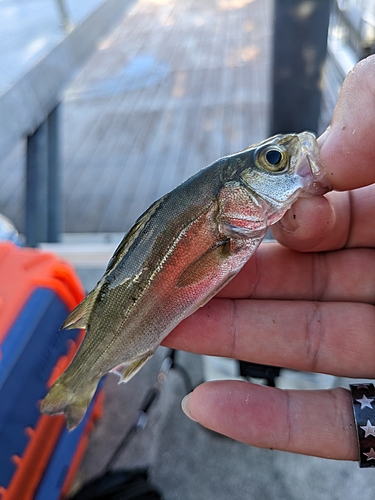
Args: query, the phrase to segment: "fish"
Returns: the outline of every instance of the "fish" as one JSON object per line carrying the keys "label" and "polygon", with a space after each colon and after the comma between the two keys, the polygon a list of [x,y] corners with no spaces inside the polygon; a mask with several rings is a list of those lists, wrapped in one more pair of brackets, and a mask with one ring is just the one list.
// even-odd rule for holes
{"label": "fish", "polygon": [[64,412],[68,429],[74,429],[82,419],[100,381],[105,374],[112,371],[118,374],[121,382],[127,382],[151,357],[163,339],[183,320],[205,304],[235,276],[254,253],[266,234],[268,227],[277,222],[300,196],[322,195],[331,189],[319,162],[319,150],[314,134],[309,132],[273,136],[236,153],[220,158],[153,203],[137,220],[116,249],[103,276],[95,287],[67,318],[62,327],[85,329],[86,334],[75,356],[68,367],[53,384],[41,405],[41,412],[52,415]]}

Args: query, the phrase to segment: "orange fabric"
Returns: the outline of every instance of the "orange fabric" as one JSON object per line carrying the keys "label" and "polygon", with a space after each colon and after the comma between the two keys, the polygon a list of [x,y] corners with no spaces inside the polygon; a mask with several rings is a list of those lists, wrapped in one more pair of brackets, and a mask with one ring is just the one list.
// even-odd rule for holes
{"label": "orange fabric", "polygon": [[[9,242],[1,242],[0,247],[0,360],[1,358],[1,343],[7,335],[22,309],[33,292],[38,288],[47,288],[53,290],[70,311],[84,298],[84,290],[73,268],[70,264],[51,253],[27,248],[20,248]],[[7,489],[0,487],[0,500],[32,500],[42,479],[47,466],[65,426],[65,419],[62,415],[54,416],[41,415],[34,430],[30,428],[25,430],[30,438],[22,457],[11,457],[17,463],[17,468]],[[89,433],[92,429],[93,423],[100,415],[103,398],[100,393],[96,404],[79,445],[64,483],[64,492],[68,489],[79,465],[86,447]],[[73,357],[84,335],[82,330],[76,341],[70,341],[67,354],[59,358],[48,382],[49,387],[67,366]]]}
{"label": "orange fabric", "polygon": [[2,342],[30,296],[37,287],[53,289],[70,311],[83,299],[85,294],[82,286],[73,268],[70,264],[51,253],[27,248],[20,248],[9,242],[1,242],[0,247],[0,344]]}

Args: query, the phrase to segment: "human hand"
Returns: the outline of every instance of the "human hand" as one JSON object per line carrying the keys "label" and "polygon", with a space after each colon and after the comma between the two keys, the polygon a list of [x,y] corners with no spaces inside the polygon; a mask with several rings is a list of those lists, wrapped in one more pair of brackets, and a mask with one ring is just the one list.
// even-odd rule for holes
{"label": "human hand", "polygon": [[[346,79],[333,115],[329,131],[319,138],[321,148],[321,162],[335,191],[322,197],[300,199],[274,228],[274,235],[280,243],[263,244],[239,274],[209,303],[183,322],[165,339],[164,344],[179,349],[306,371],[326,373],[338,376],[363,379],[375,377],[375,306],[375,55],[359,63]],[[201,384],[184,401],[183,407],[190,416],[206,427],[252,445],[329,458],[352,460],[358,459],[358,447],[350,393],[343,388],[315,391],[288,391],[256,385],[242,381],[217,381]]]}

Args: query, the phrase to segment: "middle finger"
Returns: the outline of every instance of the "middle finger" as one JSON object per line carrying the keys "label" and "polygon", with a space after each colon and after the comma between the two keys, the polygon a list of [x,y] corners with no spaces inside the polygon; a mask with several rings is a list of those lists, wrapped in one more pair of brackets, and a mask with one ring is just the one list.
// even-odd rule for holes
{"label": "middle finger", "polygon": [[351,301],[356,302],[375,303],[375,249],[347,249],[329,252],[305,253],[296,252],[281,246],[277,243],[263,243],[255,254],[234,279],[219,293],[217,297],[226,298],[290,299],[329,301]]}
{"label": "middle finger", "polygon": [[297,370],[325,373],[337,376],[371,378],[375,376],[373,357],[375,350],[375,337],[372,332],[375,319],[375,306],[359,303],[262,300],[247,300],[213,299],[207,305],[185,320],[165,339],[164,344],[174,348],[206,354],[228,357],[270,365],[285,367]]}

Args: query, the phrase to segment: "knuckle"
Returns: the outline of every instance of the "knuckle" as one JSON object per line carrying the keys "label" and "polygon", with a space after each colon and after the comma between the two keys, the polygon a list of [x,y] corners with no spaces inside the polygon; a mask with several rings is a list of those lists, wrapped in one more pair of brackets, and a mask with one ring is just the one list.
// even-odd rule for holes
{"label": "knuckle", "polygon": [[230,358],[234,358],[238,357],[239,346],[238,348],[239,340],[238,327],[237,323],[238,313],[237,309],[236,300],[231,300],[230,303],[231,304],[230,311],[230,320],[229,327],[231,343],[229,355]]}

